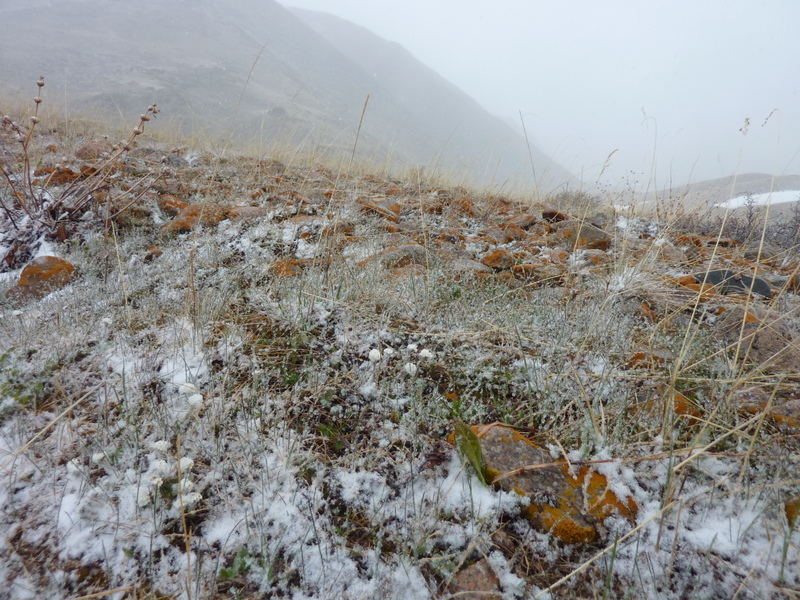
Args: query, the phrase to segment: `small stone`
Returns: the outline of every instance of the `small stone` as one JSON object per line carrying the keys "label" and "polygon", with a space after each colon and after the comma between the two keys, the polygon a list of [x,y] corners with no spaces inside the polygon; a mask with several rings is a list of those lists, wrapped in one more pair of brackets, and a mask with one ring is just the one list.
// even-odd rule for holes
{"label": "small stone", "polygon": [[549,208],[542,211],[542,218],[549,223],[553,223],[572,219],[573,218],[563,212],[553,208]]}
{"label": "small stone", "polygon": [[174,219],[161,227],[160,233],[163,235],[175,235],[191,231],[195,225],[210,226],[216,225],[223,220],[229,217],[229,209],[222,206],[210,204],[200,204],[198,205],[188,205],[181,209]]}
{"label": "small stone", "polygon": [[20,303],[33,299],[39,299],[54,291],[62,288],[72,281],[75,269],[68,261],[54,256],[42,256],[34,259],[22,270],[18,284],[7,291],[7,297]]}
{"label": "small stone", "polygon": [[502,248],[497,248],[486,253],[482,259],[482,263],[487,266],[496,270],[501,270],[510,269],[514,264],[514,257],[509,251]]}
{"label": "small stone", "polygon": [[713,333],[716,338],[725,343],[730,353],[735,353],[738,360],[746,359],[754,362],[767,370],[785,370],[795,374],[800,363],[800,336],[789,328],[783,314],[775,314],[756,303],[752,303],[746,308],[739,306],[732,306],[725,311],[722,316],[713,326]]}
{"label": "small stone", "polygon": [[157,202],[160,210],[165,214],[172,217],[177,216],[179,212],[189,205],[186,201],[179,198],[173,194],[163,194],[158,197]]}
{"label": "small stone", "polygon": [[362,266],[372,260],[379,260],[383,266],[390,269],[417,265],[424,267],[437,262],[437,257],[432,253],[428,252],[424,246],[417,244],[406,244],[401,246],[391,247],[371,257],[361,263]]}
{"label": "small stone", "polygon": [[292,277],[301,274],[303,270],[315,262],[313,259],[281,259],[273,263],[270,268],[271,272],[278,277]]}
{"label": "small stone", "polygon": [[100,158],[102,155],[111,151],[112,147],[108,142],[98,141],[90,141],[79,146],[75,151],[75,156],[82,160],[90,160]]}
{"label": "small stone", "polygon": [[499,590],[500,583],[486,559],[482,559],[467,567],[463,568],[455,574],[448,587],[452,595],[462,600],[501,600],[503,595]]}
{"label": "small stone", "polygon": [[503,225],[504,226],[512,225],[521,228],[519,229],[527,230],[531,227],[537,222],[537,218],[535,215],[528,213],[524,213],[508,219]]}
{"label": "small stone", "polygon": [[552,230],[558,234],[558,238],[562,240],[565,246],[570,247],[591,249],[608,250],[612,242],[612,238],[608,233],[590,224],[575,220],[556,222],[551,226]]}

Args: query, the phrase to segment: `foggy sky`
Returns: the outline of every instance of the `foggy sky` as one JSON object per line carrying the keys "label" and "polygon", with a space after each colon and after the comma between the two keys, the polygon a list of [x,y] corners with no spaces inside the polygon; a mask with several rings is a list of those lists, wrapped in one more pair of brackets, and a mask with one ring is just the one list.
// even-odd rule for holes
{"label": "foggy sky", "polygon": [[647,2],[640,0],[497,0],[405,0],[398,2],[367,0],[281,0],[283,4],[328,12],[368,28],[384,38],[395,41],[481,103],[490,112],[519,124],[521,110],[530,139],[545,152],[588,183],[595,183],[602,171],[601,183],[634,187],[638,191],[754,171],[778,175],[800,173],[800,40],[800,0],[672,0],[668,2]]}

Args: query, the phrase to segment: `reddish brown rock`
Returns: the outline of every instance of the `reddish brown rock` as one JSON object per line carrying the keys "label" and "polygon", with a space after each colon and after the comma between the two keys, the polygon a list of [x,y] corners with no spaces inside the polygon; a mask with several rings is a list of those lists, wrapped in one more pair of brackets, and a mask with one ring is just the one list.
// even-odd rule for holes
{"label": "reddish brown rock", "polygon": [[100,141],[91,141],[79,145],[75,152],[76,157],[82,160],[91,160],[99,158],[104,154],[111,151],[112,147],[108,142]]}
{"label": "reddish brown rock", "polygon": [[180,212],[182,210],[188,206],[188,202],[185,201],[172,194],[163,194],[158,197],[157,202],[160,210],[165,214],[172,217],[177,216]]}
{"label": "reddish brown rock", "polygon": [[514,226],[524,230],[527,230],[537,223],[537,218],[535,215],[528,213],[523,213],[509,219],[504,222],[503,226]]}
{"label": "reddish brown rock", "polygon": [[279,277],[292,277],[301,274],[303,270],[317,262],[315,259],[283,259],[275,261],[271,266],[270,269],[273,274]]}
{"label": "reddish brown rock", "polygon": [[486,253],[482,260],[483,264],[495,270],[504,270],[509,269],[513,266],[515,261],[513,256],[509,251],[502,248],[497,248]]}
{"label": "reddish brown rock", "polygon": [[787,499],[784,504],[785,512],[789,526],[793,529],[797,529],[798,524],[798,520],[797,518],[800,513],[800,496]]}
{"label": "reddish brown rock", "polygon": [[606,250],[610,248],[612,241],[612,237],[604,231],[590,224],[575,220],[557,222],[551,225],[551,230],[557,233],[559,239],[563,241],[564,245],[570,248],[580,248]]}
{"label": "reddish brown rock", "polygon": [[379,201],[365,198],[357,200],[361,207],[369,212],[374,212],[384,217],[394,223],[398,223],[402,207],[400,203],[392,199],[387,199]]}
{"label": "reddish brown rock", "polygon": [[503,596],[499,589],[500,583],[486,559],[482,559],[462,569],[454,575],[448,587],[452,596],[462,600],[501,600]]}
{"label": "reddish brown rock", "polygon": [[7,297],[21,303],[29,300],[41,298],[52,292],[62,288],[72,281],[75,269],[68,261],[52,256],[41,256],[33,260],[23,268],[17,285],[8,290]]}
{"label": "reddish brown rock", "polygon": [[438,261],[436,256],[432,253],[428,252],[422,245],[416,244],[405,244],[405,245],[389,248],[369,258],[361,263],[362,266],[373,260],[378,260],[385,267],[390,269],[409,266],[414,264],[426,267]]}
{"label": "reddish brown rock", "polygon": [[572,219],[572,217],[565,213],[553,208],[549,208],[542,211],[542,218],[549,223],[553,223]]}
{"label": "reddish brown rock", "polygon": [[222,206],[206,203],[207,204],[189,205],[185,206],[176,216],[173,220],[168,222],[161,227],[160,232],[163,235],[175,235],[191,231],[196,225],[209,226],[216,225],[229,216],[230,209]]}
{"label": "reddish brown rock", "polygon": [[[570,465],[564,460],[555,460],[550,454],[510,427],[495,423],[470,427],[480,440],[488,481],[507,491],[511,491],[530,498],[531,504],[522,511],[538,530],[550,533],[567,543],[592,543],[604,539],[603,519],[613,515],[618,515],[633,522],[639,507],[631,497],[621,499],[609,489],[606,477],[591,470],[588,465],[574,466],[576,474],[570,473]],[[455,437],[452,433],[450,440],[452,444]]]}

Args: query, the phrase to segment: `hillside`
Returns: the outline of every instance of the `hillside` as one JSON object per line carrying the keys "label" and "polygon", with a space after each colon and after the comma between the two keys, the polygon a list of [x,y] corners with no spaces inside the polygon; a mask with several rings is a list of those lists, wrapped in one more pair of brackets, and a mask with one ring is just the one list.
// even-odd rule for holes
{"label": "hillside", "polygon": [[796,476],[800,422],[800,257],[795,238],[775,236],[769,248],[654,221],[603,217],[610,210],[591,198],[561,193],[543,203],[424,176],[406,179],[316,162],[293,163],[201,146],[181,149],[149,141],[158,124],[147,112],[124,147],[112,148],[103,138],[39,124],[29,143],[25,126],[4,121],[0,133],[0,409],[0,598],[372,598],[406,600],[479,596],[483,598],[782,598],[800,595],[800,485]]}
{"label": "hillside", "polygon": [[[330,156],[348,160],[354,146],[361,113],[368,94],[370,98],[358,141],[357,159],[375,165],[390,165],[396,171],[418,167],[443,171],[471,183],[536,187],[541,192],[572,182],[572,177],[533,148],[538,176],[535,186],[525,141],[442,78],[397,47],[387,54],[385,41],[362,30],[358,32],[363,54],[393,59],[379,65],[368,65],[341,46],[341,36],[322,36],[273,0],[237,0],[223,4],[212,0],[116,2],[108,0],[57,0],[35,5],[6,2],[0,6],[0,91],[27,98],[38,75],[46,75],[48,100],[63,111],[94,109],[97,115],[119,120],[157,101],[165,118],[184,135],[221,144],[232,136],[236,145]],[[351,33],[359,28],[339,23]]]}

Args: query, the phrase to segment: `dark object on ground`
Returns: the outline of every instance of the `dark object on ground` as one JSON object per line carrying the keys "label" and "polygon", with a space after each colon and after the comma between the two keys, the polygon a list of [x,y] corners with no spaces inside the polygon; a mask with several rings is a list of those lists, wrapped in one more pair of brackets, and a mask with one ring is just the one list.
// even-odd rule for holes
{"label": "dark object on ground", "polygon": [[719,287],[722,293],[735,292],[753,292],[767,298],[771,297],[772,293],[772,289],[768,283],[762,279],[739,274],[734,271],[728,270],[714,270],[711,271],[692,274],[699,284],[704,282]]}

